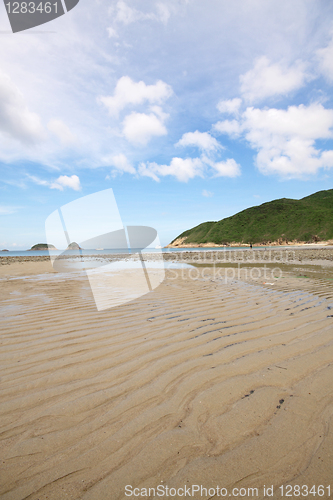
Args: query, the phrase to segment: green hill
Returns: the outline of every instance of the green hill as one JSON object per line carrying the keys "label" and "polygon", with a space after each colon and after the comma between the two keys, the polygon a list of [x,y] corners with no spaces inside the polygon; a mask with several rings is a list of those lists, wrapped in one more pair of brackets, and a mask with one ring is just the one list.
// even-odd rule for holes
{"label": "green hill", "polygon": [[310,242],[333,239],[333,189],[321,191],[300,200],[296,200],[283,198],[244,210],[232,216],[216,222],[206,222],[184,232],[171,242],[171,246],[212,243],[223,245],[237,242],[247,244],[251,243],[266,244],[273,242],[286,242],[291,241]]}

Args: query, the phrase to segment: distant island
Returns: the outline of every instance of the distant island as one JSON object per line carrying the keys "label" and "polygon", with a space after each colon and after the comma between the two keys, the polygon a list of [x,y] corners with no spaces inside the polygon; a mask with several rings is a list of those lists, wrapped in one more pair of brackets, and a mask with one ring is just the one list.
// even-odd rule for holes
{"label": "distant island", "polygon": [[[33,245],[29,251],[38,251],[53,250],[57,250],[57,249],[54,245],[50,244],[42,243],[38,243],[40,244]],[[75,242],[73,242],[69,244],[66,250],[81,250],[81,247]]]}
{"label": "distant island", "polygon": [[67,248],[67,250],[79,250],[83,249],[75,242],[73,242],[69,244]]}
{"label": "distant island", "polygon": [[0,251],[5,252],[9,252],[9,250],[7,249],[3,249]]}
{"label": "distant island", "polygon": [[31,251],[38,251],[53,250],[57,250],[57,248],[53,245],[44,243],[41,243],[34,245],[28,250]]}
{"label": "distant island", "polygon": [[333,189],[315,193],[300,200],[284,198],[265,203],[259,206],[252,207],[217,222],[205,222],[184,232],[175,238],[167,247],[215,246],[250,245],[277,245],[325,242],[333,239]]}

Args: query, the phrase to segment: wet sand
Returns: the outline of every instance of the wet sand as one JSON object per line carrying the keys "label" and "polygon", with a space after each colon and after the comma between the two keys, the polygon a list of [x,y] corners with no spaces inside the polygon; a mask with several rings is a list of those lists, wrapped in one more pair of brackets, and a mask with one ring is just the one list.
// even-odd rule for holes
{"label": "wet sand", "polygon": [[[54,273],[48,261],[11,262],[0,269],[1,389],[0,395],[1,463],[0,495],[3,500],[52,499],[114,500],[127,498],[124,486],[155,488],[159,485],[178,488],[194,484],[209,488],[258,487],[258,498],[264,498],[263,487],[275,485],[275,498],[280,498],[278,487],[282,485],[332,486],[333,446],[333,301],[332,270],[324,266],[286,265],[281,276],[276,272],[265,277],[260,264],[252,274],[248,270],[222,266],[167,270],[167,279],[154,291],[125,305],[97,313],[87,279],[78,273],[71,276]],[[208,493],[194,498],[212,498]],[[327,492],[320,498],[329,498]]]}

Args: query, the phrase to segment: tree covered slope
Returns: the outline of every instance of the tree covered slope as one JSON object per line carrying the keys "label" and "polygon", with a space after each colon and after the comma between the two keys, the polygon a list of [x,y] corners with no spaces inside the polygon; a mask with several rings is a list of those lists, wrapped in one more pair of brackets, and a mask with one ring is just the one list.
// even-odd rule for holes
{"label": "tree covered slope", "polygon": [[267,244],[271,242],[286,241],[292,241],[309,242],[321,240],[328,240],[333,238],[333,189],[321,191],[300,200],[296,200],[283,198],[244,210],[232,216],[216,222],[206,222],[184,232],[172,241],[171,245],[176,243],[189,244],[198,244],[213,243],[217,244],[244,243],[260,243]]}

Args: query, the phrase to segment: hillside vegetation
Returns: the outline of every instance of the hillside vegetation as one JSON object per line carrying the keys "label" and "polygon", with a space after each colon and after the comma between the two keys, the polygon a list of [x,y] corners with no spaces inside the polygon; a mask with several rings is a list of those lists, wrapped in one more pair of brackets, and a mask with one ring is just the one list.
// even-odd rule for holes
{"label": "hillside vegetation", "polygon": [[311,242],[322,240],[328,240],[333,238],[333,189],[321,191],[300,200],[288,199],[284,198],[265,203],[242,211],[232,216],[216,222],[206,222],[184,232],[172,241],[171,245],[184,244],[182,245],[213,243],[223,245],[234,243],[242,243],[247,244],[251,243],[266,244],[277,242],[281,243],[290,241]]}
{"label": "hillside vegetation", "polygon": [[56,250],[56,247],[54,245],[50,244],[49,245],[45,243],[38,243],[40,244],[33,245],[30,250],[32,251],[36,251],[36,250],[40,251],[49,250],[47,249]]}

